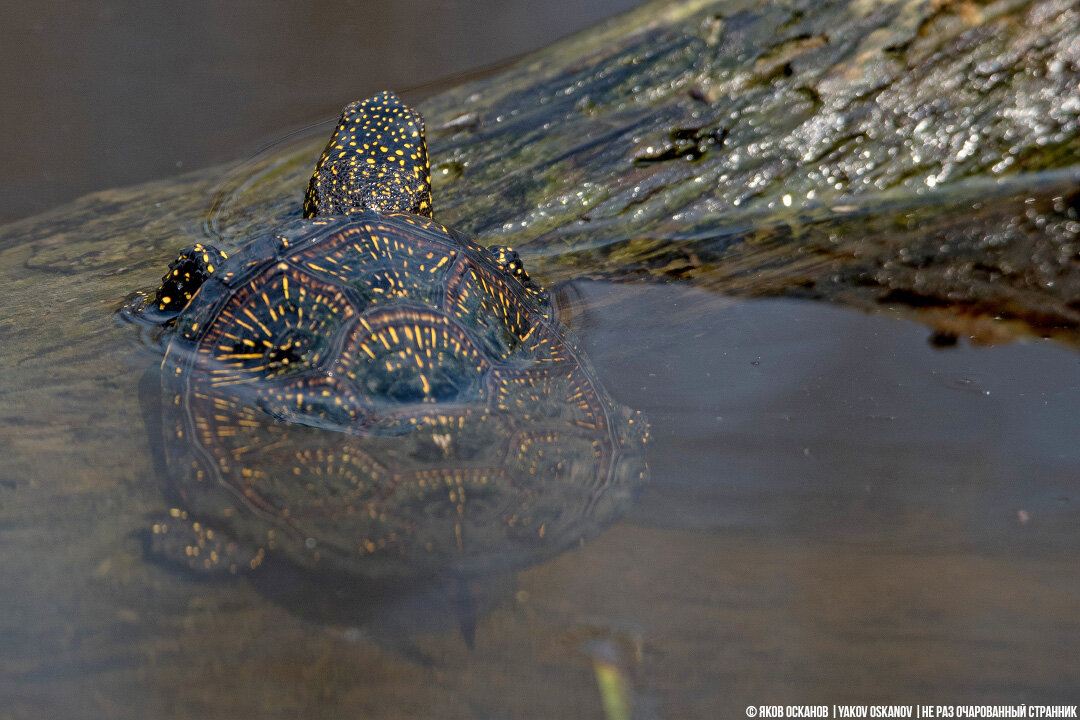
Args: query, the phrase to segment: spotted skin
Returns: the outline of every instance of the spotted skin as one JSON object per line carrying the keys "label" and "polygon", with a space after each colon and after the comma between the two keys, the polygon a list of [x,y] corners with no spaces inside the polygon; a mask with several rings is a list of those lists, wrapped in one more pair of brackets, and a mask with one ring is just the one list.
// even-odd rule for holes
{"label": "spotted skin", "polygon": [[390,92],[348,106],[310,181],[302,218],[254,240],[226,261],[215,249],[199,245],[177,258],[155,299],[159,310],[177,312],[162,368],[165,449],[174,509],[153,526],[153,551],[195,571],[236,573],[254,570],[271,554],[298,565],[377,578],[457,576],[526,565],[577,544],[624,511],[647,476],[643,454],[648,426],[641,414],[612,402],[571,337],[554,318],[546,293],[529,277],[517,253],[505,246],[483,248],[431,219],[429,173],[422,118]]}
{"label": "spotted skin", "polygon": [[415,110],[407,106],[393,92],[382,92],[368,99],[355,102],[345,107],[337,126],[317,165],[308,187],[304,203],[304,217],[310,218],[323,215],[340,215],[369,210],[379,212],[406,212],[431,218],[430,169],[422,116]]}

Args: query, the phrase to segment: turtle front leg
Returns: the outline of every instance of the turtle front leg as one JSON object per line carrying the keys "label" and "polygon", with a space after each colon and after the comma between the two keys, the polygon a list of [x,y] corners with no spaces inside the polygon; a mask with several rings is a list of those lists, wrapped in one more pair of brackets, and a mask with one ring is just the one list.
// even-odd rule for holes
{"label": "turtle front leg", "polygon": [[225,253],[212,246],[199,244],[186,249],[170,264],[168,272],[163,276],[161,285],[155,294],[154,305],[160,312],[178,312],[183,309],[206,280],[223,264],[227,257]]}
{"label": "turtle front leg", "polygon": [[247,550],[228,537],[188,517],[188,512],[174,507],[168,515],[153,524],[149,550],[153,554],[197,572],[207,574],[237,573],[256,569],[265,559],[265,549],[261,548],[256,551]]}

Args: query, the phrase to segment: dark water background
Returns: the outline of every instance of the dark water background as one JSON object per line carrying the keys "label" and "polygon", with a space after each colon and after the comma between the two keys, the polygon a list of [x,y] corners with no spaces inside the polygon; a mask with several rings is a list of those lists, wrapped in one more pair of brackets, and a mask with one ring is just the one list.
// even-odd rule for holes
{"label": "dark water background", "polygon": [[0,222],[25,216],[94,190],[140,182],[242,157],[294,129],[335,115],[344,104],[382,89],[425,87],[411,99],[436,90],[439,81],[532,50],[637,4],[634,0],[527,2],[523,0],[362,0],[294,2],[197,2],[148,4],[131,0],[85,4],[46,0],[32,4],[6,3],[0,30],[0,61],[6,69],[0,76],[0,188]]}
{"label": "dark water background", "polygon": [[[0,717],[195,717],[691,718],[744,717],[746,705],[781,703],[1073,703],[1080,673],[1079,363],[1075,350],[1043,340],[982,348],[961,337],[955,347],[936,348],[922,325],[794,300],[738,301],[683,285],[620,285],[581,280],[557,289],[566,322],[578,333],[605,386],[621,402],[648,414],[652,479],[627,517],[584,547],[504,579],[481,591],[472,648],[443,597],[315,597],[257,577],[224,584],[200,581],[147,561],[137,536],[164,507],[136,388],[158,357],[112,315],[122,296],[50,273],[46,261],[64,250],[45,243],[39,248],[1,248],[0,274],[18,304],[0,313],[7,348],[0,355],[0,573]],[[375,90],[424,84],[546,43],[633,3],[310,3],[187,4],[183,10],[137,4],[10,7],[0,42],[6,65],[0,163],[3,219],[25,215],[85,192],[241,158],[299,127],[332,117],[343,103]],[[72,309],[86,325],[76,340],[51,338],[47,313]]]}

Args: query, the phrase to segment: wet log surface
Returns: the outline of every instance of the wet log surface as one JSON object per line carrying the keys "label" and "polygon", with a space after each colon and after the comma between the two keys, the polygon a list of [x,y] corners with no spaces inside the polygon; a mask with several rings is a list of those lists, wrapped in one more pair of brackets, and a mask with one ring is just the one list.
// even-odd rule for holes
{"label": "wet log surface", "polygon": [[[989,339],[1032,333],[1076,341],[1080,290],[1080,169],[1080,10],[1068,0],[1025,2],[655,3],[573,37],[488,78],[460,86],[424,102],[434,166],[436,217],[485,241],[515,245],[548,282],[588,274],[689,278],[732,295],[803,295],[873,308],[932,309],[925,319]],[[142,187],[102,193],[0,231],[0,245],[45,243],[30,268],[91,274],[108,255],[124,266],[159,267],[187,235],[205,239],[197,207],[216,191],[205,225],[227,248],[298,212],[297,187],[302,187],[321,139],[271,151],[252,162]],[[186,212],[184,227],[156,233],[164,218]]]}
{"label": "wet log surface", "polygon": [[[439,118],[468,107],[436,134],[443,174],[462,176],[440,194],[450,220],[479,234],[561,257],[560,278],[582,268],[605,273],[693,278],[724,294],[809,296],[873,309],[883,305],[918,310],[933,324],[993,341],[1023,331],[1077,339],[1080,290],[1080,170],[1080,14],[1074,2],[745,3],[683,4],[664,13],[644,8],[632,33],[623,27],[565,43],[566,55],[542,56],[502,77],[467,86],[431,101]],[[510,163],[509,173],[490,159]]]}

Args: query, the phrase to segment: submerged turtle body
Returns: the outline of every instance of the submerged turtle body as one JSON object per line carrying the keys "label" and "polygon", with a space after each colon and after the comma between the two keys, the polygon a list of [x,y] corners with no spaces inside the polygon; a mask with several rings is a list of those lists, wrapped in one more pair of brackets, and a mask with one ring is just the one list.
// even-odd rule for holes
{"label": "submerged turtle body", "polygon": [[[458,239],[436,223],[415,216],[363,213],[339,219],[303,221],[243,249],[207,282],[179,318],[163,372],[171,422],[165,426],[169,462],[182,508],[243,548],[272,547],[296,562],[348,569],[361,559],[368,574],[467,572],[524,561],[564,549],[625,508],[642,477],[643,419],[611,402],[542,299],[502,271],[486,250]],[[237,555],[217,546],[212,535],[189,559],[194,567],[234,566]]]}
{"label": "submerged turtle body", "polygon": [[228,260],[211,248],[193,248],[173,263],[156,298],[158,309],[182,302],[163,363],[164,437],[175,509],[153,528],[156,549],[200,571],[256,568],[268,552],[305,566],[378,577],[466,575],[532,563],[578,543],[624,512],[644,479],[646,423],[640,413],[613,404],[568,332],[553,317],[547,295],[532,283],[516,255],[507,248],[484,248],[431,220],[422,120],[389,94],[347,107],[309,186],[303,218],[252,242]]}

